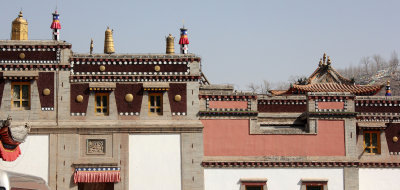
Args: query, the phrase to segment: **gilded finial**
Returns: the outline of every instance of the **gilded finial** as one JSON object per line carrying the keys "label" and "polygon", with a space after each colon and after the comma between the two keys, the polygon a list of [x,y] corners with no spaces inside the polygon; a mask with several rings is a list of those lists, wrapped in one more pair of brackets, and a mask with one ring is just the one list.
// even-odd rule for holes
{"label": "gilded finial", "polygon": [[12,22],[11,40],[28,40],[28,22],[23,18],[22,9],[19,13],[18,17]]}
{"label": "gilded finial", "polygon": [[167,38],[166,36],[166,54],[174,54],[174,49],[175,51],[174,44],[174,40],[175,38],[171,35],[173,34],[169,34]]}
{"label": "gilded finial", "polygon": [[323,63],[326,63],[326,57],[327,57],[325,52],[323,55]]}
{"label": "gilded finial", "polygon": [[387,81],[387,86],[390,86],[390,80]]}
{"label": "gilded finial", "polygon": [[91,39],[90,48],[90,54],[92,54],[94,45],[93,43],[93,39]]}
{"label": "gilded finial", "polygon": [[319,66],[322,66],[323,64],[322,57],[319,62]]}
{"label": "gilded finial", "polygon": [[115,52],[113,40],[113,30],[109,30],[111,29],[107,26],[107,28],[105,32],[105,38],[104,49],[104,53],[109,54],[111,54]]}
{"label": "gilded finial", "polygon": [[328,65],[332,64],[331,63],[331,60],[329,56],[328,55],[327,64]]}

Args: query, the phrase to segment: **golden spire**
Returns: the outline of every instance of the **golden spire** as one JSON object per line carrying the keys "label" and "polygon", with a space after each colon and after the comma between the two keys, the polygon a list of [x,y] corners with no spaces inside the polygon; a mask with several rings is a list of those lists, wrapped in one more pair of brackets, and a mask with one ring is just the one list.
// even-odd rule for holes
{"label": "golden spire", "polygon": [[28,23],[23,17],[22,11],[21,10],[18,16],[12,23],[12,29],[11,36],[11,40],[28,40]]}
{"label": "golden spire", "polygon": [[166,54],[174,54],[174,39],[175,39],[170,33],[168,37],[166,37]]}
{"label": "golden spire", "polygon": [[93,39],[91,39],[90,48],[90,54],[92,54],[94,45],[93,43]]}
{"label": "golden spire", "polygon": [[112,37],[113,32],[108,26],[105,32],[105,38],[104,49],[104,53],[109,54],[111,54],[115,52],[113,40],[113,35]]}

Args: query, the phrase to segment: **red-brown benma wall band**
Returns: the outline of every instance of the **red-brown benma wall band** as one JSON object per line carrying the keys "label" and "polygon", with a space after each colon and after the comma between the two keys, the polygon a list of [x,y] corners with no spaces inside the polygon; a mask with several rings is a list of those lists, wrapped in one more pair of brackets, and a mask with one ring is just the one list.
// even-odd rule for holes
{"label": "red-brown benma wall band", "polygon": [[[140,113],[141,106],[143,97],[143,84],[125,84],[117,83],[116,86],[115,92],[115,96],[117,107],[118,114],[119,113],[132,113],[132,112],[136,113]],[[132,94],[133,96],[133,101],[128,103],[125,99],[126,94]]]}
{"label": "red-brown benma wall band", "polygon": [[3,72],[0,72],[0,107],[1,105],[3,94],[4,89],[5,81],[3,78]]}
{"label": "red-brown benma wall band", "polygon": [[388,146],[389,152],[395,153],[399,153],[400,151],[400,144],[399,142],[395,142],[393,141],[393,137],[400,137],[400,124],[398,123],[388,123],[386,128],[385,129],[385,133]]}
{"label": "red-brown benma wall band", "polygon": [[[39,95],[41,107],[44,108],[54,108],[54,72],[39,72],[39,77],[37,81]],[[46,89],[46,88],[50,90],[50,94],[49,95],[45,95],[43,94],[43,90]]]}
{"label": "red-brown benma wall band", "polygon": [[[168,92],[168,95],[172,113],[186,113],[187,111],[187,90],[186,83],[171,83],[169,84],[170,88]],[[181,100],[179,101],[175,101],[175,97],[176,95],[180,95],[181,96]]]}
{"label": "red-brown benma wall band", "polygon": [[[109,65],[104,63],[105,69],[104,73],[111,72],[155,72],[154,66],[155,67],[156,65],[160,66],[160,68],[159,72],[187,72],[188,67],[187,64],[116,64],[117,65],[111,64]],[[94,72],[98,74],[100,65],[94,64],[96,65],[88,64],[74,64],[74,73],[80,72],[78,73]]]}
{"label": "red-brown benma wall band", "polygon": [[321,161],[321,162],[277,162],[255,161],[238,161],[234,162],[214,161],[206,161],[202,162],[202,166],[206,168],[215,168],[236,167],[247,168],[252,167],[250,168],[257,167],[261,168],[270,167],[368,167],[372,168],[387,167],[400,167],[400,163],[396,162],[345,162],[341,161],[333,162],[335,161],[325,162]]}
{"label": "red-brown benma wall band", "polygon": [[[73,113],[86,113],[88,104],[88,100],[90,93],[89,88],[89,84],[71,84],[71,88],[70,107],[70,112]],[[82,95],[83,96],[83,100],[82,102],[78,102],[77,103],[76,98],[78,95]]]}
{"label": "red-brown benma wall band", "polygon": [[[3,60],[22,60],[20,59],[27,60],[33,60],[37,61],[41,60],[45,61],[50,60],[56,60],[57,58],[57,52],[55,51],[40,51],[40,53],[36,51],[2,51],[0,55],[0,59]],[[24,55],[24,58],[20,57],[21,53],[25,54]]]}

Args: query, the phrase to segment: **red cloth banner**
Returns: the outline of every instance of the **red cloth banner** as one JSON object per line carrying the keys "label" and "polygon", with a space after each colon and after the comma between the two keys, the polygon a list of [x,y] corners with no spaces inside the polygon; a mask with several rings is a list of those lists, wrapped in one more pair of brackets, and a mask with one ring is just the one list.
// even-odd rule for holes
{"label": "red cloth banner", "polygon": [[0,143],[0,154],[1,158],[5,161],[14,161],[21,155],[21,151],[19,147],[20,146],[17,146],[13,149],[8,149],[3,146],[3,142],[1,140]]}
{"label": "red cloth banner", "polygon": [[77,168],[75,169],[74,178],[74,183],[95,183],[114,182],[120,182],[120,168]]}

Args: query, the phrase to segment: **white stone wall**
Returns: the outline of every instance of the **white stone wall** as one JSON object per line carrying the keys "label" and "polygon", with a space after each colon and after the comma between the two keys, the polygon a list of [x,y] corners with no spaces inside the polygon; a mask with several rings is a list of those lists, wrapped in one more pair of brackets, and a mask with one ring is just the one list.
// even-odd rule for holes
{"label": "white stone wall", "polygon": [[400,168],[360,168],[359,171],[359,189],[362,190],[377,190],[375,189],[384,190],[389,190],[400,189],[399,185],[400,169]]}
{"label": "white stone wall", "polygon": [[129,190],[144,189],[166,189],[181,190],[181,151],[180,134],[137,134],[129,136]]}
{"label": "white stone wall", "polygon": [[49,176],[48,177],[49,169],[49,135],[28,135],[26,141],[20,145],[21,155],[15,161],[11,162],[6,162],[0,159],[0,169],[26,174],[37,176],[43,178],[47,183]]}
{"label": "white stone wall", "polygon": [[240,190],[240,178],[268,178],[267,185],[268,190],[281,190],[285,189],[289,190],[300,190],[301,186],[301,178],[328,178],[328,190],[344,190],[343,175],[343,169],[334,168],[324,169],[307,169],[301,168],[297,169],[291,168],[262,168],[238,169],[234,168],[230,169],[218,169],[220,168],[213,169],[209,169],[205,168],[204,171],[205,178],[204,179],[205,186],[205,190],[219,190],[223,189],[236,190]]}

